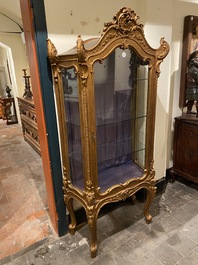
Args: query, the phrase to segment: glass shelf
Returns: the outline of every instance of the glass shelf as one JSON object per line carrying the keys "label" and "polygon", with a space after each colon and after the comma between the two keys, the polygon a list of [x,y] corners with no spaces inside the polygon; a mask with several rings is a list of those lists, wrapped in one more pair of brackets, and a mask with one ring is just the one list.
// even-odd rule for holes
{"label": "glass shelf", "polygon": [[[98,114],[96,118],[96,125],[97,127],[109,124],[113,124],[118,123],[124,121],[130,121],[146,118],[146,114],[144,115],[139,115],[135,117],[131,117],[131,112],[127,110],[117,110],[119,111],[115,111],[106,113],[107,116],[112,116],[112,118],[103,118],[105,115],[105,113]],[[77,116],[72,116],[72,118],[66,120],[66,123],[71,124],[78,126],[80,126],[80,117],[76,115]]]}
{"label": "glass shelf", "polygon": [[[131,152],[131,147],[133,143],[133,139],[131,138],[125,139],[127,138],[116,141],[112,141],[97,145],[98,149],[98,158],[99,162],[105,161],[105,157],[110,158],[107,160],[112,159],[113,159],[120,156],[119,153],[121,153],[124,155],[131,154],[131,155],[141,151],[145,150],[145,148],[144,143],[140,142],[136,143],[134,147],[137,146],[139,146],[139,148],[137,148],[132,151]],[[74,150],[69,152],[69,157],[74,157],[72,158],[78,161],[81,161],[81,153],[82,155],[81,147],[80,145],[76,146],[77,147],[72,149]],[[117,154],[115,155],[111,155],[113,154],[113,150],[118,150]],[[105,153],[107,149],[111,154],[104,155],[104,154],[104,151]],[[103,155],[99,155],[102,154],[103,154]]]}

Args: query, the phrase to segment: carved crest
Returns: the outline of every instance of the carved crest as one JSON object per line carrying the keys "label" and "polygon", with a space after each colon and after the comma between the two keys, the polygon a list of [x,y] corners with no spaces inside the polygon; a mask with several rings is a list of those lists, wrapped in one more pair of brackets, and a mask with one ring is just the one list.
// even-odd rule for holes
{"label": "carved crest", "polygon": [[137,23],[137,21],[139,18],[134,11],[129,8],[123,7],[113,18],[113,22],[107,23],[105,23],[104,32],[111,26],[117,26],[117,27],[121,32],[125,32],[126,33],[132,31],[138,27],[142,29],[144,25]]}

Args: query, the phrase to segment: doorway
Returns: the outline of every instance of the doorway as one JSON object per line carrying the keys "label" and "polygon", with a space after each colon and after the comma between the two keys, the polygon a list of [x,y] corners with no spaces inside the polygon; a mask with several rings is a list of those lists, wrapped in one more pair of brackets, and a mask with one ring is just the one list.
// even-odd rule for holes
{"label": "doorway", "polygon": [[16,76],[15,71],[13,58],[12,51],[10,47],[0,42],[0,88],[0,97],[6,97],[7,95],[6,89],[9,88],[10,90],[10,95],[14,98],[16,109],[17,116],[18,122],[20,119],[20,115],[18,106],[17,101],[18,92],[16,80]]}

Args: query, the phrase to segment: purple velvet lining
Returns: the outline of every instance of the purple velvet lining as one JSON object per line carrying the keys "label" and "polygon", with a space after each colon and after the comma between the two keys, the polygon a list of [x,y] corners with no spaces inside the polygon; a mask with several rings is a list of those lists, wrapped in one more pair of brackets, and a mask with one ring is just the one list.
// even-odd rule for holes
{"label": "purple velvet lining", "polygon": [[[130,162],[121,165],[108,168],[99,172],[99,182],[100,192],[104,192],[109,188],[115,185],[119,184],[123,184],[131,179],[139,178],[142,177],[144,172],[138,165],[131,161],[128,161]],[[73,185],[81,189],[85,189],[84,188],[83,178],[82,177],[78,179],[73,179]]]}
{"label": "purple velvet lining", "polygon": [[101,188],[101,192],[103,192],[114,185],[119,184],[123,184],[129,180],[135,178],[137,178],[143,176],[143,171],[138,165],[131,161],[128,162],[128,163],[113,167],[111,167],[107,169],[100,172],[99,173],[99,187]]}

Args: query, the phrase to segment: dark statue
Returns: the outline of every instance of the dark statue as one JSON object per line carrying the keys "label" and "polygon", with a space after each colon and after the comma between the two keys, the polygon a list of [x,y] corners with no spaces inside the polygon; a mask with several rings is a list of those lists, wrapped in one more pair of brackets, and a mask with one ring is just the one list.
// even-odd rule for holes
{"label": "dark statue", "polygon": [[192,108],[195,101],[196,101],[196,105],[197,115],[196,115],[198,118],[198,51],[194,51],[194,52],[190,54],[187,64],[188,69],[187,72],[187,88],[186,92],[187,108],[187,112],[188,114],[191,113]]}
{"label": "dark statue", "polygon": [[10,91],[11,93],[11,90],[9,86],[6,86],[6,96],[8,97],[12,97]]}

